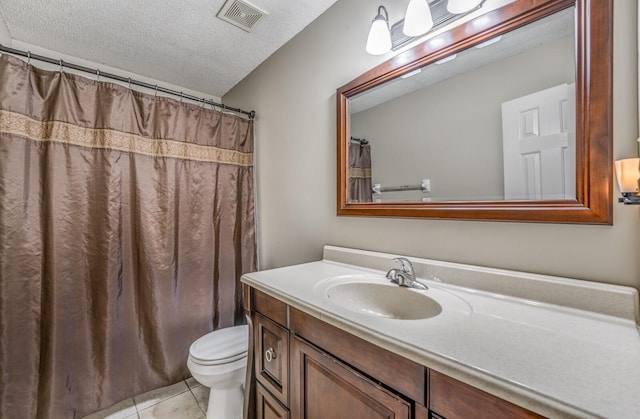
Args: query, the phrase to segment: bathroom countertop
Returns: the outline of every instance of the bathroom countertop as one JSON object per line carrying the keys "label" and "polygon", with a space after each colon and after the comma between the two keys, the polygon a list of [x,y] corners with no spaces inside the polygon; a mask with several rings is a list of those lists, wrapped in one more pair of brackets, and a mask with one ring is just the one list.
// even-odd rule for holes
{"label": "bathroom countertop", "polygon": [[[636,289],[568,279],[461,265],[411,258],[419,280],[431,288],[423,293],[445,293],[458,301],[449,311],[445,305],[441,315],[423,320],[399,320],[358,313],[333,303],[325,297],[323,285],[331,278],[349,276],[384,275],[386,271],[361,265],[394,267],[392,255],[326,246],[322,261],[251,273],[243,276],[243,282],[304,312],[379,346],[499,397],[548,417],[599,417],[640,418],[640,330],[638,326],[638,294]],[[536,289],[535,299],[512,296]],[[477,288],[472,288],[474,275],[485,280]],[[563,301],[563,305],[548,303],[559,298]]]}

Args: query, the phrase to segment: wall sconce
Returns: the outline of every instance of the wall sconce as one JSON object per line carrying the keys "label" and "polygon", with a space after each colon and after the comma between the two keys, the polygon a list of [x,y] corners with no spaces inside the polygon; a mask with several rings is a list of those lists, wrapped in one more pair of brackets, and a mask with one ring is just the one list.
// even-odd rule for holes
{"label": "wall sconce", "polygon": [[629,158],[615,161],[615,165],[616,177],[622,196],[618,201],[627,205],[633,205],[640,204],[639,186],[640,174],[640,158]]}
{"label": "wall sconce", "polygon": [[389,19],[387,9],[383,6],[378,6],[378,13],[373,20],[369,33],[366,46],[366,51],[372,55],[381,55],[386,53],[391,50],[392,45],[389,27]]}

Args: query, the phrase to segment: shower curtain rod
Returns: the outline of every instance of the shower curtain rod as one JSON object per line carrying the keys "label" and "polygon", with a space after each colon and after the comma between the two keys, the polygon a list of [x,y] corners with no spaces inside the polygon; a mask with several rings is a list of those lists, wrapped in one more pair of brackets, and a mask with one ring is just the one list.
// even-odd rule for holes
{"label": "shower curtain rod", "polygon": [[187,99],[206,104],[226,110],[248,115],[249,119],[254,119],[256,115],[255,110],[247,111],[237,108],[231,107],[203,98],[201,98],[178,91],[170,89],[133,79],[124,77],[94,69],[66,62],[61,59],[57,60],[37,54],[33,54],[29,51],[24,51],[4,46],[0,43],[0,52],[7,53],[24,57],[30,60],[32,59],[58,65],[71,69],[97,75],[99,77],[103,77],[142,87],[180,97],[182,99]]}

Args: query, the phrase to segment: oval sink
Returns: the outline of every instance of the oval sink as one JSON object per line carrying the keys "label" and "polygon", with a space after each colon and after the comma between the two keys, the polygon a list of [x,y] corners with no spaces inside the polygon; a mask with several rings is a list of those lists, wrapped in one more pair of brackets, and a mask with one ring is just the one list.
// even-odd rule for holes
{"label": "oval sink", "polygon": [[419,292],[401,286],[362,282],[336,284],[327,289],[327,297],[332,302],[354,312],[375,316],[395,319],[414,320],[425,319],[437,316],[443,311],[440,304],[431,298]]}

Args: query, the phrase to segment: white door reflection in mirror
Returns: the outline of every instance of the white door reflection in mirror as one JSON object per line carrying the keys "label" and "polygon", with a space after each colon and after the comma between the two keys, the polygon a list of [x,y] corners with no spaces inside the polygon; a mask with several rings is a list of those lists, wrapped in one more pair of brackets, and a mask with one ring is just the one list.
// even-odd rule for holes
{"label": "white door reflection in mirror", "polygon": [[502,110],[505,200],[539,200],[570,199],[575,198],[575,100],[575,83],[560,85],[502,103]]}

